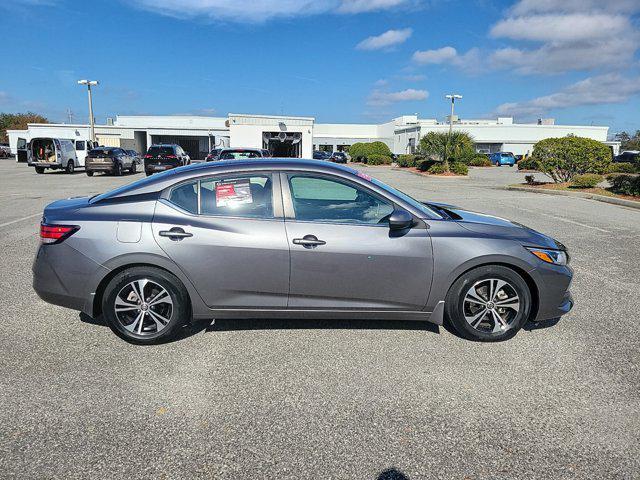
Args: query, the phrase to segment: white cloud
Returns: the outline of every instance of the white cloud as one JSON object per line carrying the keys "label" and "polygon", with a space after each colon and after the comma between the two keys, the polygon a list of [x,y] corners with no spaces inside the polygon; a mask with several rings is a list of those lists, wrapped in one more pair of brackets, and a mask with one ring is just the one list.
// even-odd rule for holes
{"label": "white cloud", "polygon": [[509,38],[517,40],[529,40],[543,42],[570,42],[610,38],[617,35],[621,32],[628,32],[632,29],[628,17],[619,15],[574,13],[576,14],[555,14],[539,15],[524,17],[509,18],[502,20],[493,26],[490,32],[492,36]]}
{"label": "white cloud", "polygon": [[521,0],[511,8],[510,13],[516,16],[525,15],[533,13],[562,12],[582,12],[605,11],[612,13],[631,13],[636,11],[640,11],[640,3],[636,0],[567,0],[560,1],[556,0]]}
{"label": "white cloud", "polygon": [[369,97],[367,104],[374,106],[382,106],[405,101],[419,101],[426,100],[430,94],[425,90],[407,89],[402,91],[392,92],[385,92],[378,90],[374,90]]}
{"label": "white cloud", "polygon": [[415,62],[421,64],[439,64],[446,63],[456,58],[458,54],[456,49],[450,46],[446,46],[438,49],[419,51],[415,52],[412,57]]}
{"label": "white cloud", "polygon": [[420,74],[416,74],[414,75],[405,75],[400,78],[408,82],[421,82],[427,79],[426,75]]}
{"label": "white cloud", "polygon": [[351,14],[395,8],[410,2],[411,0],[258,0],[251,1],[228,0],[126,0],[130,4],[139,8],[155,13],[178,18],[218,20],[226,20],[238,22],[262,22],[275,18],[284,18],[302,16],[307,16],[324,13]]}
{"label": "white cloud", "polygon": [[385,86],[390,82],[386,79],[378,79],[375,83],[374,81],[374,86],[380,87]]}
{"label": "white cloud", "polygon": [[404,28],[406,29],[394,30],[389,30],[377,36],[371,36],[358,43],[359,44],[355,47],[360,50],[375,50],[387,48],[404,43],[411,36],[413,32],[411,28]]}
{"label": "white cloud", "polygon": [[628,101],[631,97],[640,93],[640,77],[630,78],[615,73],[611,73],[587,78],[571,85],[556,93],[521,102],[505,103],[497,107],[496,113],[500,115],[529,116],[545,114],[552,110],[588,105],[616,104]]}

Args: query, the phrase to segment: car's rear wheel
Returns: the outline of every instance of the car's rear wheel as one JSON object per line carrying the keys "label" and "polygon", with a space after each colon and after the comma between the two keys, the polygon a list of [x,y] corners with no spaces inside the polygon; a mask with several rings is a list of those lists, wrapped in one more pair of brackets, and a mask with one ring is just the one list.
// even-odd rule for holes
{"label": "car's rear wheel", "polygon": [[122,165],[120,162],[116,162],[114,165],[113,174],[116,176],[121,176],[123,172]]}
{"label": "car's rear wheel", "polygon": [[134,160],[130,168],[130,173],[132,174],[136,174],[137,170],[137,164]]}
{"label": "car's rear wheel", "polygon": [[103,295],[102,308],[105,320],[114,332],[123,338],[134,343],[149,344],[165,341],[173,337],[179,328],[189,320],[190,304],[188,293],[179,279],[170,273],[154,267],[133,267],[117,274],[108,284]]}
{"label": "car's rear wheel", "polygon": [[45,170],[45,168],[43,167],[35,167],[35,172],[38,174],[43,174]]}
{"label": "car's rear wheel", "polygon": [[86,171],[86,175],[90,177],[92,177],[94,174],[94,172],[92,171]]}
{"label": "car's rear wheel", "polygon": [[67,174],[73,174],[75,169],[75,165],[73,161],[74,160],[69,160],[67,164],[65,169]]}
{"label": "car's rear wheel", "polygon": [[515,271],[507,267],[496,265],[490,265],[477,268],[463,274],[451,287],[447,295],[445,306],[446,317],[455,330],[463,337],[478,341],[501,341],[513,337],[527,321],[531,310],[532,299],[530,290],[525,280]]}

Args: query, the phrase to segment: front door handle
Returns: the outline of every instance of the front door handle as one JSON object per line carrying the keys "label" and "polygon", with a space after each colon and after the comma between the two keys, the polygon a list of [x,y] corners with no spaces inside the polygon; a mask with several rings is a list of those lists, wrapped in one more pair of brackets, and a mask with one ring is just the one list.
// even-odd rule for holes
{"label": "front door handle", "polygon": [[325,241],[319,239],[313,235],[306,235],[302,238],[293,239],[293,243],[297,245],[301,245],[305,247],[313,247],[327,244]]}
{"label": "front door handle", "polygon": [[191,233],[185,232],[182,228],[178,227],[174,227],[169,230],[159,231],[159,235],[163,237],[167,237],[173,240],[180,240],[184,238],[192,237],[194,235]]}

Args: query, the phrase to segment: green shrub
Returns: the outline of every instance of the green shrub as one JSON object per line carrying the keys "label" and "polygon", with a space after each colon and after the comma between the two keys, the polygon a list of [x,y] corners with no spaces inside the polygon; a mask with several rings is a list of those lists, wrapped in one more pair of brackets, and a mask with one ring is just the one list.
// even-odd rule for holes
{"label": "green shrub", "polygon": [[532,185],[533,185],[536,183],[535,178],[536,177],[532,174],[529,174],[524,177],[527,184]]}
{"label": "green shrub", "polygon": [[608,173],[640,173],[640,166],[635,166],[634,164],[626,162],[619,162],[621,163],[612,162],[608,169]]}
{"label": "green shrub", "polygon": [[519,170],[538,170],[538,166],[536,160],[532,157],[526,157],[518,161],[517,164]]}
{"label": "green shrub", "polygon": [[599,183],[603,181],[603,176],[598,174],[586,173],[588,174],[581,174],[573,176],[572,184],[574,187],[581,188],[593,188]]}
{"label": "green shrub", "polygon": [[444,164],[440,162],[432,164],[428,169],[429,174],[442,174],[446,172],[447,171]]}
{"label": "green shrub", "polygon": [[611,153],[610,148],[601,142],[587,138],[572,136],[558,138],[550,138],[539,141],[535,144],[532,156],[536,161],[540,171],[551,177],[556,183],[571,181],[574,176],[587,173],[602,174],[607,173],[611,160]]}
{"label": "green shrub", "polygon": [[356,161],[365,163],[369,163],[368,160],[371,155],[382,155],[391,157],[391,152],[388,146],[383,142],[377,141],[375,142],[367,142],[369,143],[357,142],[350,146],[349,151],[352,161]]}
{"label": "green shrub", "polygon": [[619,194],[635,196],[640,196],[640,175],[624,174],[609,174],[607,179],[611,185],[611,191]]}
{"label": "green shrub", "polygon": [[417,157],[414,155],[404,154],[398,156],[397,161],[399,167],[415,167],[417,163]]}
{"label": "green shrub", "polygon": [[450,171],[457,175],[468,175],[468,168],[466,164],[458,162],[455,162],[450,164]]}
{"label": "green shrub", "polygon": [[473,158],[469,161],[469,165],[471,166],[482,167],[491,167],[492,165],[491,161],[485,156],[484,155],[480,155]]}
{"label": "green shrub", "polygon": [[370,165],[388,165],[392,163],[392,159],[391,157],[387,155],[375,154],[370,154],[367,158],[367,164]]}

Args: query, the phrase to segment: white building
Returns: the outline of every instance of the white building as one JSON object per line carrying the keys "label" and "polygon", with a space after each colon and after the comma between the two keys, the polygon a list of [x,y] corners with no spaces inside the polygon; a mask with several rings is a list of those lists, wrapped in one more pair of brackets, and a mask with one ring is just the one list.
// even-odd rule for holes
{"label": "white building", "polygon": [[[357,142],[381,141],[387,144],[394,154],[413,153],[422,137],[430,131],[447,132],[450,124],[432,119],[420,119],[415,115],[404,115],[382,124],[320,124],[312,117],[230,114],[226,117],[179,116],[119,116],[103,125],[95,125],[96,139],[100,145],[115,146],[145,152],[153,143],[176,143],[181,145],[193,159],[202,159],[213,148],[226,146],[268,148],[274,156],[286,156],[311,158],[314,150],[343,150]],[[617,155],[618,142],[607,142],[608,126],[571,126],[557,125],[551,120],[541,120],[534,124],[516,124],[511,117],[501,117],[496,120],[454,120],[453,129],[468,132],[473,137],[477,150],[484,153],[507,151],[520,155],[531,152],[535,143],[546,138],[573,135],[590,138],[609,144]],[[8,130],[11,149],[14,153],[32,138],[42,136],[86,140],[91,136],[89,126],[80,124],[29,124],[27,130]]]}

